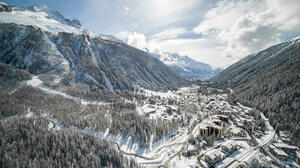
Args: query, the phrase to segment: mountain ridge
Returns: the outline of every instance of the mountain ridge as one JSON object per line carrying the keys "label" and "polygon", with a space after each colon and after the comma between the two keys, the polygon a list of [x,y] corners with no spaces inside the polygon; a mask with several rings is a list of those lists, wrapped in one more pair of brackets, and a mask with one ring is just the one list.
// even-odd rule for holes
{"label": "mountain ridge", "polygon": [[193,59],[187,56],[182,56],[176,53],[174,53],[168,52],[163,50],[158,53],[154,54],[155,53],[151,53],[151,55],[161,61],[165,64],[167,65],[174,71],[189,79],[198,79],[205,80],[210,78],[214,76],[223,70],[222,68],[214,68],[210,65],[205,63],[196,61]]}
{"label": "mountain ridge", "polygon": [[[2,5],[1,3],[1,9],[11,9],[11,11],[0,12],[0,38],[4,42],[0,44],[0,61],[14,67],[26,70],[31,73],[45,76],[41,78],[49,86],[61,89],[75,88],[81,84],[88,85],[89,90],[93,89],[107,90],[113,92],[117,90],[135,90],[138,86],[150,89],[173,89],[190,83],[182,77],[173,72],[158,60],[152,57],[147,53],[137,49],[115,39],[110,40],[109,36],[99,36],[85,32],[89,32],[77,26],[73,27],[69,25],[73,22],[66,19],[58,13],[47,8],[42,8],[34,6],[28,9]],[[52,19],[53,15],[40,14],[45,11],[52,13],[58,18]],[[16,19],[15,16],[19,16],[25,20]],[[61,20],[65,23],[53,24]],[[41,23],[36,22],[40,20],[45,21]]]}
{"label": "mountain ridge", "polygon": [[223,88],[232,88],[233,92],[230,97],[231,101],[234,103],[238,101],[243,104],[257,109],[263,112],[269,119],[272,126],[278,131],[288,131],[290,134],[291,143],[300,147],[300,115],[299,111],[300,105],[300,90],[299,92],[300,84],[300,37],[296,37],[251,55],[239,61],[226,69],[218,75],[214,77],[210,80],[212,86]]}

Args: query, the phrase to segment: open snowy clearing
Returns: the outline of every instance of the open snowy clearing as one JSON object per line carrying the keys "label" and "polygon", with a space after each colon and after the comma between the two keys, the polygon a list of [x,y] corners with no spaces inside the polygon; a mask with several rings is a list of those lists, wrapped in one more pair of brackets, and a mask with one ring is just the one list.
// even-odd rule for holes
{"label": "open snowy clearing", "polygon": [[33,76],[32,79],[24,82],[25,84],[33,87],[38,88],[50,94],[53,94],[62,96],[66,98],[75,100],[83,104],[83,105],[92,104],[103,105],[107,105],[110,103],[106,103],[102,101],[95,101],[84,99],[77,97],[69,95],[60,91],[58,91],[47,86],[43,84],[43,83],[39,78],[39,76]]}

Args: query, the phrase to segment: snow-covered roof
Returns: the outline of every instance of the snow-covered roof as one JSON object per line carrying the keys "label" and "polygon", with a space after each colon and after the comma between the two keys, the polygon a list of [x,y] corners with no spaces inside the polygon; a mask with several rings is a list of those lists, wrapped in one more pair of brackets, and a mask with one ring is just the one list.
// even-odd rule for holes
{"label": "snow-covered roof", "polygon": [[238,144],[234,141],[231,140],[227,141],[220,146],[222,146],[227,147],[225,148],[231,149],[237,145]]}
{"label": "snow-covered roof", "polygon": [[201,125],[200,123],[198,127],[201,129],[207,129],[207,125],[205,125],[201,123]]}
{"label": "snow-covered roof", "polygon": [[279,131],[280,136],[283,137],[287,138],[289,135],[289,131]]}
{"label": "snow-covered roof", "polygon": [[217,158],[222,156],[222,152],[218,149],[214,149],[210,151],[204,154],[212,160],[216,160]]}
{"label": "snow-covered roof", "polygon": [[293,146],[283,143],[274,143],[273,145],[278,148],[282,148],[293,149],[299,149],[295,146]]}
{"label": "snow-covered roof", "polygon": [[197,146],[195,145],[189,144],[187,148],[188,151],[196,150],[197,148]]}
{"label": "snow-covered roof", "polygon": [[236,134],[241,132],[243,130],[240,128],[236,128],[236,127],[231,130],[232,133],[236,133]]}
{"label": "snow-covered roof", "polygon": [[200,160],[200,161],[203,167],[204,166],[205,168],[209,168],[210,166],[208,163],[202,160]]}
{"label": "snow-covered roof", "polygon": [[284,151],[277,148],[275,148],[273,149],[276,154],[277,155],[281,156],[285,156],[288,157],[288,153],[287,155]]}

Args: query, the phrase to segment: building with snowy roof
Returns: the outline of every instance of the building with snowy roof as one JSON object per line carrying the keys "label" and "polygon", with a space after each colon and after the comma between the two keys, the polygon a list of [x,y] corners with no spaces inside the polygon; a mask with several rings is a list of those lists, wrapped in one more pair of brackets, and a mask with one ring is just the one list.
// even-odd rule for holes
{"label": "building with snowy roof", "polygon": [[282,160],[287,160],[289,155],[281,149],[278,148],[272,144],[273,145],[269,145],[270,149],[270,152],[274,155],[279,159]]}
{"label": "building with snowy roof", "polygon": [[208,152],[204,154],[204,160],[210,164],[211,165],[213,165],[219,161],[222,160],[225,154],[220,151],[222,150],[218,149],[214,149],[210,151],[208,151]]}
{"label": "building with snowy roof", "polygon": [[221,145],[221,149],[226,152],[229,153],[231,153],[237,149],[237,143],[235,141],[231,140],[230,140],[228,141],[227,141]]}

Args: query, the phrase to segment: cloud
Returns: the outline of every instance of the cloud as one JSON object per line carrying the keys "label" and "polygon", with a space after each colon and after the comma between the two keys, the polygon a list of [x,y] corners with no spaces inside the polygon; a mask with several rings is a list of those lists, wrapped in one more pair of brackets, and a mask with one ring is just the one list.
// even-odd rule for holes
{"label": "cloud", "polygon": [[140,26],[137,24],[131,23],[130,25],[129,23],[130,27],[135,28],[136,28]]}
{"label": "cloud", "polygon": [[225,49],[224,46],[217,41],[213,39],[205,38],[197,38],[193,39],[189,38],[188,39],[180,38],[174,38],[176,39],[158,40],[149,40],[148,42],[148,46],[151,46],[150,51],[156,53],[160,53],[157,51],[162,50],[164,50],[182,55],[186,55],[198,61],[205,62],[203,63],[208,63],[213,66],[215,67],[222,66],[224,62],[224,60],[220,54]]}
{"label": "cloud", "polygon": [[166,30],[165,30],[161,32],[155,34],[150,37],[150,39],[155,40],[162,40],[176,38],[181,35],[187,33],[187,30],[184,28],[171,28]]}
{"label": "cloud", "polygon": [[225,29],[227,29],[233,25],[236,20],[244,14],[251,11],[248,10],[252,10],[252,12],[256,12],[256,11],[260,10],[261,6],[256,3],[256,1],[233,1],[223,0],[216,4],[216,7],[211,9],[205,14],[203,19],[200,24],[193,29],[194,32],[197,33],[209,34],[213,32],[219,32]]}
{"label": "cloud", "polygon": [[[151,37],[147,39],[145,35],[141,33],[133,32],[121,32],[116,36],[121,39],[128,44],[137,48],[144,50],[146,48],[151,52],[157,54],[161,53],[162,51],[166,51],[180,54],[181,55],[187,55],[196,60],[203,62],[208,63],[215,67],[222,65],[224,60],[222,59],[222,55],[220,55],[225,48],[214,39],[200,38],[193,38],[195,39],[187,38],[177,38],[183,32],[187,32],[180,28],[173,31],[169,31],[169,29],[163,31],[155,35],[155,38]],[[171,34],[172,38],[166,38],[167,34]]]}
{"label": "cloud", "polygon": [[256,15],[244,15],[237,20],[231,27],[229,30],[223,31],[219,34],[219,38],[227,42],[227,48],[223,51],[223,56],[230,58],[234,61],[236,61],[245,56],[252,53],[257,51],[263,49],[280,42],[280,34],[276,28],[272,25],[267,24],[259,21]]}
{"label": "cloud", "polygon": [[[141,49],[147,48],[152,52],[157,52],[164,50],[189,56],[199,61],[205,62],[215,66],[221,66],[225,67],[248,55],[266,48],[292,36],[299,35],[300,17],[300,0],[222,0],[218,1],[204,0],[192,0],[188,1],[184,0],[179,0],[175,3],[171,0],[155,0],[151,1],[145,0],[134,0],[127,3],[121,4],[117,2],[118,6],[125,6],[130,8],[130,12],[125,16],[118,16],[122,18],[121,22],[104,21],[100,23],[109,23],[113,22],[119,28],[123,28],[119,32],[126,32],[121,39],[131,45]],[[119,38],[122,33],[117,33]]]}
{"label": "cloud", "polygon": [[124,6],[123,5],[122,11],[125,15],[129,14],[130,10],[128,7]]}
{"label": "cloud", "polygon": [[296,0],[274,0],[264,1],[260,0],[250,1],[242,1],[244,0],[229,1],[225,0],[218,3],[215,8],[208,11],[199,25],[194,28],[193,31],[198,34],[202,34],[212,38],[216,38],[224,42],[227,46],[222,55],[226,58],[230,58],[234,62],[252,53],[263,49],[280,42],[281,37],[286,33],[293,32],[299,33],[300,19],[300,1]]}
{"label": "cloud", "polygon": [[[153,34],[167,28],[172,27],[176,27],[180,24],[184,24],[185,20],[194,19],[199,15],[191,15],[191,13],[199,13],[203,12],[202,9],[199,9],[202,2],[207,0],[176,0],[176,2],[173,0],[132,0],[128,1],[122,0],[109,1],[103,0],[86,0],[82,5],[80,17],[85,19],[84,23],[96,31],[103,33],[116,34],[122,31],[133,31],[142,32],[148,35]],[[130,25],[132,23],[140,26],[135,28]]]}
{"label": "cloud", "polygon": [[144,34],[135,32],[129,32],[123,31],[125,32],[121,32],[116,36],[125,42],[129,45],[136,47],[136,48],[144,50],[146,48],[147,48],[146,36]]}
{"label": "cloud", "polygon": [[185,19],[190,16],[189,15],[190,11],[198,4],[202,4],[200,0],[176,0],[176,2],[174,2],[174,0],[139,0],[136,4],[136,10],[139,15],[139,18],[142,18],[141,23],[142,21],[144,26],[145,25],[153,27],[162,26],[177,22],[181,20]]}
{"label": "cloud", "polygon": [[277,27],[278,25],[278,29],[282,30],[291,31],[295,31],[299,32],[300,22],[300,1],[298,0],[276,0],[275,2],[270,0],[268,2],[268,3],[271,8],[271,10],[267,12],[269,14],[269,18]]}

